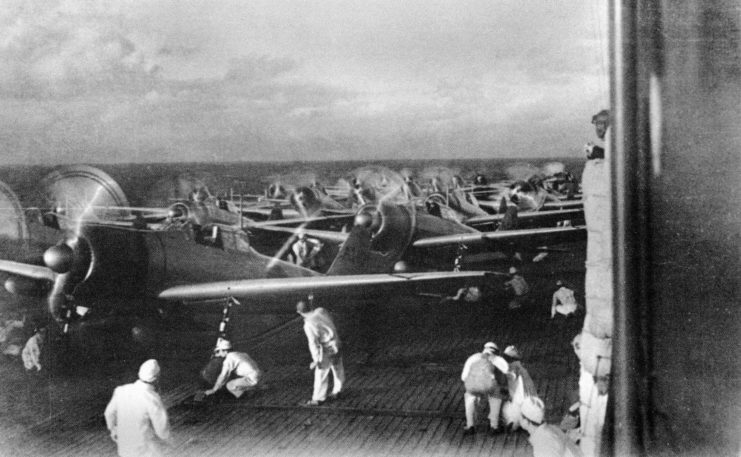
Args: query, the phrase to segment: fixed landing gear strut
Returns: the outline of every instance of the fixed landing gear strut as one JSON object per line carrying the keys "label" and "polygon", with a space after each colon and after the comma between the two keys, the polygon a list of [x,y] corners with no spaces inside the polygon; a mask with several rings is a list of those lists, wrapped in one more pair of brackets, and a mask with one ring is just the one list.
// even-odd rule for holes
{"label": "fixed landing gear strut", "polygon": [[231,309],[233,305],[241,305],[241,303],[233,297],[229,297],[225,300],[222,312],[222,318],[219,324],[218,331],[217,342],[221,339],[227,339],[228,332],[230,319],[230,315]]}

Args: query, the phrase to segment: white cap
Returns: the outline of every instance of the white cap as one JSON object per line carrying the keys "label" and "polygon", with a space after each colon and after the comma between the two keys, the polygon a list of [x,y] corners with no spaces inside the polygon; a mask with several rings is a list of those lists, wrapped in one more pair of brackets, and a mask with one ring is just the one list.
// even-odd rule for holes
{"label": "white cap", "polygon": [[543,424],[544,414],[545,407],[543,401],[537,397],[526,397],[521,406],[521,416],[537,425]]}
{"label": "white cap", "polygon": [[149,359],[142,364],[138,372],[138,378],[142,381],[149,383],[153,383],[159,378],[160,372],[160,367],[156,359]]}
{"label": "white cap", "polygon": [[516,267],[513,266],[509,268],[509,274],[516,274],[518,271]]}
{"label": "white cap", "polygon": [[504,355],[509,357],[513,359],[521,359],[521,356],[518,350],[512,345],[506,347],[504,351]]}
{"label": "white cap", "polygon": [[227,340],[222,338],[218,338],[216,346],[215,349],[218,350],[231,350],[232,348],[232,344]]}
{"label": "white cap", "polygon": [[499,350],[498,346],[495,343],[491,342],[487,342],[484,346],[484,351],[496,352],[500,351]]}

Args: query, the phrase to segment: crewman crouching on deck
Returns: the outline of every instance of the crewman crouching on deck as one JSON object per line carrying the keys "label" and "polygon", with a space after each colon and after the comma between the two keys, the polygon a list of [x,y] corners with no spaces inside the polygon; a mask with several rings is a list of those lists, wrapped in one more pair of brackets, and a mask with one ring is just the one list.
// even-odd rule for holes
{"label": "crewman crouching on deck", "polygon": [[568,317],[576,313],[578,307],[573,290],[566,285],[563,281],[559,280],[555,283],[558,288],[554,293],[552,297],[551,315],[551,319],[553,319],[557,313],[562,315]]}
{"label": "crewman crouching on deck", "polygon": [[45,340],[45,327],[35,329],[34,335],[26,342],[21,354],[25,369],[29,371],[35,369],[40,372],[42,368],[41,361],[41,355]]}
{"label": "crewman crouching on deck", "polygon": [[216,357],[224,357],[221,371],[213,387],[203,393],[207,396],[211,396],[225,386],[228,392],[230,392],[234,397],[239,398],[247,391],[254,390],[257,386],[261,379],[262,373],[255,361],[246,353],[242,352],[232,351],[232,346],[231,342],[225,339],[219,339],[214,352]]}
{"label": "crewman crouching on deck", "polygon": [[520,422],[521,427],[529,434],[529,441],[533,449],[533,457],[579,457],[583,456],[581,449],[559,428],[544,421],[545,409],[543,401],[537,397],[530,397],[525,399],[522,406],[522,410]]}
{"label": "crewman crouching on deck", "polygon": [[132,383],[116,387],[112,397],[105,410],[104,416],[113,441],[117,443],[118,455],[122,457],[130,457],[157,456],[162,455],[157,438],[166,441],[170,439],[170,426],[167,412],[160,396],[157,392],[156,386],[160,376],[160,366],[156,360],[150,359],[141,365],[138,372],[138,380]]}
{"label": "crewman crouching on deck", "polygon": [[494,342],[487,342],[482,352],[471,355],[465,362],[461,376],[465,388],[464,397],[466,420],[466,426],[463,433],[466,435],[475,434],[477,404],[481,399],[486,398],[489,404],[489,425],[488,432],[491,436],[500,432],[499,419],[502,402],[507,390],[507,383],[506,374],[509,370],[507,362],[499,355],[499,347]]}

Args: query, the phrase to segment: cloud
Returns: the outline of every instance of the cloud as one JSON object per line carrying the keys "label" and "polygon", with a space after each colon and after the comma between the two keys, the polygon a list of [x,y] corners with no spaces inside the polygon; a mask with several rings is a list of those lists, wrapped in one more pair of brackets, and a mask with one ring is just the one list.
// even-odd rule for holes
{"label": "cloud", "polygon": [[600,80],[599,36],[594,34],[594,13],[588,1],[570,3],[473,0],[458,2],[438,0],[391,1],[329,0],[323,3],[270,0],[209,2],[168,0],[6,0],[0,3],[0,94],[0,151],[9,158],[44,157],[63,162],[88,157],[93,161],[143,160],[258,159],[394,157],[400,154],[448,156],[453,150],[480,157],[492,151],[533,151],[536,138],[546,138],[556,148],[566,148],[599,102],[606,89],[606,79]]}
{"label": "cloud", "polygon": [[91,2],[31,2],[10,0],[0,3],[0,60],[4,61],[0,74],[0,91],[7,96],[26,97],[62,97],[113,89],[121,91],[137,90],[150,84],[155,80],[158,67],[127,35],[116,14],[93,8]]}
{"label": "cloud", "polygon": [[287,58],[273,58],[266,56],[261,56],[257,57],[243,57],[235,58],[230,61],[230,67],[225,75],[224,80],[228,81],[254,83],[255,82],[269,81],[280,75],[295,69],[297,65],[293,59]]}

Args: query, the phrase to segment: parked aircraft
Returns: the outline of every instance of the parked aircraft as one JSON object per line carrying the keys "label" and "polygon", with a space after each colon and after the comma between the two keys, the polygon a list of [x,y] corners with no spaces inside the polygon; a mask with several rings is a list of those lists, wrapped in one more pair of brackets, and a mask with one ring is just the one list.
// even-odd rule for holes
{"label": "parked aircraft", "polygon": [[2,185],[3,237],[0,271],[7,273],[6,288],[13,293],[23,295],[45,294],[48,309],[54,319],[66,327],[75,316],[74,310],[80,307],[87,309],[119,307],[126,312],[141,312],[159,301],[200,301],[233,297],[251,299],[260,298],[260,303],[275,302],[281,307],[293,302],[289,299],[308,296],[364,296],[390,292],[401,293],[413,292],[419,288],[450,291],[465,285],[489,280],[489,274],[481,271],[458,272],[392,273],[391,269],[380,274],[376,264],[366,261],[372,235],[367,227],[358,225],[350,232],[326,275],[263,255],[252,249],[248,236],[240,227],[211,220],[207,225],[199,227],[189,224],[174,230],[153,230],[135,226],[127,220],[127,201],[114,181],[104,173],[91,167],[78,167],[72,172],[58,173],[45,180],[49,194],[57,203],[62,193],[67,193],[66,206],[47,212],[33,210],[34,217],[29,218],[8,186]]}

